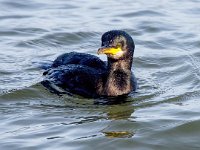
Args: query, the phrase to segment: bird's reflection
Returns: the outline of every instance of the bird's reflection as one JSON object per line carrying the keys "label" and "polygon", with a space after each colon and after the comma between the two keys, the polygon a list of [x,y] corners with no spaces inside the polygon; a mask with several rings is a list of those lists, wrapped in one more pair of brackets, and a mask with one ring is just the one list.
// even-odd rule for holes
{"label": "bird's reflection", "polygon": [[129,101],[128,97],[125,95],[121,96],[115,97],[102,97],[94,100],[94,104],[97,105],[114,105],[121,104],[125,103]]}
{"label": "bird's reflection", "polygon": [[134,133],[133,132],[125,131],[110,131],[108,132],[103,132],[106,137],[111,138],[130,138],[134,136]]}
{"label": "bird's reflection", "polygon": [[[132,115],[134,111],[134,107],[132,104],[132,98],[126,97],[116,97],[118,98],[113,98],[105,99],[97,102],[101,102],[101,104],[107,104],[106,110],[105,110],[107,115],[107,119],[111,121],[110,122],[108,126],[102,130],[102,133],[108,138],[130,138],[134,136],[134,132],[130,130],[132,128],[131,123],[132,125],[133,121],[129,121],[132,119]],[[127,124],[124,126],[120,124],[122,124]]]}
{"label": "bird's reflection", "polygon": [[[103,116],[99,117],[102,119],[108,120],[108,125],[99,131],[106,137],[109,138],[132,138],[134,135],[134,128],[133,130],[134,125],[134,121],[133,112],[134,114],[133,98],[131,97],[126,96],[112,97],[107,98],[91,99],[83,99],[82,97],[74,96],[70,96],[65,94],[61,96],[66,99],[65,103],[67,103],[64,107],[68,106],[72,107],[82,107],[84,102],[84,106],[90,107],[95,106],[96,108],[97,104],[101,111],[103,110],[106,115],[105,117]],[[89,122],[99,120],[96,116],[95,117],[91,119],[85,118],[85,120],[82,120],[77,122],[73,122],[73,124],[82,124],[89,121]]]}

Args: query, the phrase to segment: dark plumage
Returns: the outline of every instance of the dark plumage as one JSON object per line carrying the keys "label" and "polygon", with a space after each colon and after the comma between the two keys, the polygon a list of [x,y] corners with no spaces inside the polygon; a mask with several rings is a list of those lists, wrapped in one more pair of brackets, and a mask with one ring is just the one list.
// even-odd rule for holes
{"label": "dark plumage", "polygon": [[83,53],[71,52],[70,53],[66,53],[61,55],[55,60],[54,61],[52,65],[53,69],[54,68],[58,67],[62,65],[74,64],[87,66],[98,70],[101,69],[106,69],[106,64],[101,60],[97,57],[93,55]]}
{"label": "dark plumage", "polygon": [[131,37],[126,32],[118,30],[113,30],[107,32],[103,34],[102,39],[102,47],[98,50],[98,54],[106,54],[108,58],[107,64],[101,60],[97,57],[93,55],[73,52],[64,54],[58,57],[53,63],[50,69],[44,72],[45,78],[42,82],[43,85],[50,89],[58,92],[57,86],[68,93],[77,94],[86,97],[94,97],[109,96],[113,97],[125,95],[129,94],[132,91],[136,90],[136,80],[134,76],[131,71],[134,50],[135,46],[133,41]]}

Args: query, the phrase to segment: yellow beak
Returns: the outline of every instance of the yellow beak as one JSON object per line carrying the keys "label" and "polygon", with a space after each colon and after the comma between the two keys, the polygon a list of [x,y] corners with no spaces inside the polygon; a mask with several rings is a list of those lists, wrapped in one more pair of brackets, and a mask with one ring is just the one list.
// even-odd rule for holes
{"label": "yellow beak", "polygon": [[110,54],[114,55],[117,54],[117,53],[122,51],[121,47],[101,47],[103,48],[99,48],[97,54]]}

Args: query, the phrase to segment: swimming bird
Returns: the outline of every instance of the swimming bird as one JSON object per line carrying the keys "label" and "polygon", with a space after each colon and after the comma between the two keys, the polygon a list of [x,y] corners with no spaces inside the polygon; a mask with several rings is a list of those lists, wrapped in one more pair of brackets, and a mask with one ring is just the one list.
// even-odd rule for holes
{"label": "swimming bird", "polygon": [[99,54],[107,54],[107,62],[102,61],[101,59],[96,56],[89,54],[73,52],[67,53],[57,57],[51,66],[51,68],[43,73],[45,77],[42,83],[44,86],[52,90],[58,91],[58,88],[68,93],[80,95],[84,97],[89,97],[93,98],[100,97],[114,97],[127,95],[131,92],[136,90],[137,84],[136,79],[131,70],[132,66],[133,57],[135,46],[134,42],[132,38],[129,34],[124,31],[118,30],[112,30],[103,34],[101,39],[102,43],[100,47],[97,52]]}

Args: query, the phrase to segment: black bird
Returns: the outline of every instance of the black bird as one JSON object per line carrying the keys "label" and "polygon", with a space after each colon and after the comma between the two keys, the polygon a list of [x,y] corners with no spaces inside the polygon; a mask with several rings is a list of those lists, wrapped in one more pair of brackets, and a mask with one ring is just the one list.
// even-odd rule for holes
{"label": "black bird", "polygon": [[92,98],[101,97],[114,97],[127,95],[131,92],[136,90],[137,85],[136,80],[131,70],[134,50],[135,48],[134,42],[130,35],[123,31],[119,30],[113,30],[107,32],[103,34],[101,39],[102,43],[101,48],[98,49],[98,54],[106,54],[108,61],[106,62],[103,61],[96,56],[88,54],[73,52],[64,54],[58,57],[53,63],[50,69],[44,72],[45,78],[42,82],[44,86],[54,91],[60,92],[60,89],[68,93],[80,95],[86,97],[94,97]]}

